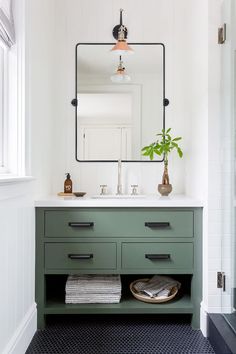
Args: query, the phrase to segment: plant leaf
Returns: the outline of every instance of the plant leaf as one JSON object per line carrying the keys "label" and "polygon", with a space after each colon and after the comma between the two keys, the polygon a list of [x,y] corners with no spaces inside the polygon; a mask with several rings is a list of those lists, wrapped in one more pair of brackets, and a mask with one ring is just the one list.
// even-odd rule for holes
{"label": "plant leaf", "polygon": [[176,137],[172,139],[171,135],[169,133],[171,130],[171,128],[166,129],[168,130],[163,129],[162,128],[161,133],[157,133],[156,136],[158,136],[158,140],[154,142],[149,145],[142,148],[141,151],[143,156],[149,156],[150,160],[154,160],[154,154],[159,155],[159,156],[164,154],[166,160],[169,153],[174,149],[176,149],[179,156],[180,157],[182,158],[183,154],[183,153],[177,142],[183,138],[181,137]]}
{"label": "plant leaf", "polygon": [[154,149],[154,153],[155,153],[160,156],[161,154],[160,149],[156,149],[158,148]]}
{"label": "plant leaf", "polygon": [[182,150],[179,148],[177,150],[180,158],[182,158],[183,154]]}
{"label": "plant leaf", "polygon": [[145,152],[141,154],[144,156],[149,156],[149,152]]}

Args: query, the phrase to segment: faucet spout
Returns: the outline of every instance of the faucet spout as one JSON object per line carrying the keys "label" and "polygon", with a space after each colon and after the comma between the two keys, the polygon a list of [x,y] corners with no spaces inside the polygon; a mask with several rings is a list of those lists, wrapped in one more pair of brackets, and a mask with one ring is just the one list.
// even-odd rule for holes
{"label": "faucet spout", "polygon": [[122,165],[121,160],[120,158],[118,161],[118,178],[117,191],[117,195],[121,195],[122,194],[122,190],[121,177],[121,169]]}

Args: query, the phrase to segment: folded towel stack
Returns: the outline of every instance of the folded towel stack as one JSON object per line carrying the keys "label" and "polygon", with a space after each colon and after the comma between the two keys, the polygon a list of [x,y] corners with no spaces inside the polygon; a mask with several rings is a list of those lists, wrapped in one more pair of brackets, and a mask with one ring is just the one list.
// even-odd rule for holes
{"label": "folded towel stack", "polygon": [[74,304],[79,303],[119,303],[121,296],[121,284],[120,275],[70,275],[67,279],[65,291],[66,293],[65,302]]}
{"label": "folded towel stack", "polygon": [[155,297],[167,297],[170,295],[171,291],[174,287],[180,288],[181,284],[181,283],[168,276],[163,276],[155,275],[147,282],[140,281],[135,284],[134,286],[135,290],[148,296],[152,298]]}

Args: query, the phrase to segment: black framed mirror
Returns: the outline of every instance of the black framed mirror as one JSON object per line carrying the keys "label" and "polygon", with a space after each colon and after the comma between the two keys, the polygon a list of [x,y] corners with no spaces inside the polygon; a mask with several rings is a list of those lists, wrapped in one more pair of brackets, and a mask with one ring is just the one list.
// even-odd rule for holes
{"label": "black framed mirror", "polygon": [[[134,49],[134,54],[121,56],[109,53],[114,43],[77,43],[75,50],[75,98],[71,101],[75,108],[75,157],[78,162],[114,162],[120,159],[124,162],[151,162],[147,157],[142,156],[141,148],[156,140],[156,134],[165,128],[165,108],[169,102],[165,97],[165,47],[163,43],[128,43]],[[125,74],[120,81],[119,70],[123,70]],[[163,162],[162,158],[156,158],[153,162]]]}

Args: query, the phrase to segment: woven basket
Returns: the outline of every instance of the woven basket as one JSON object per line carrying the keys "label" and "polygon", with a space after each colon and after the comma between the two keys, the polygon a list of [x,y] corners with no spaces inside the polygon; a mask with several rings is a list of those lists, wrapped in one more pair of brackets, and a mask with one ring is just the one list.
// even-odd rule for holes
{"label": "woven basket", "polygon": [[174,298],[178,292],[178,288],[177,287],[173,287],[168,297],[164,297],[158,296],[160,297],[151,298],[148,296],[144,294],[140,293],[136,290],[135,291],[134,285],[138,282],[142,281],[143,282],[147,282],[151,279],[144,278],[146,279],[140,279],[133,281],[130,285],[130,290],[134,297],[139,300],[144,302],[151,303],[162,303],[167,302]]}

